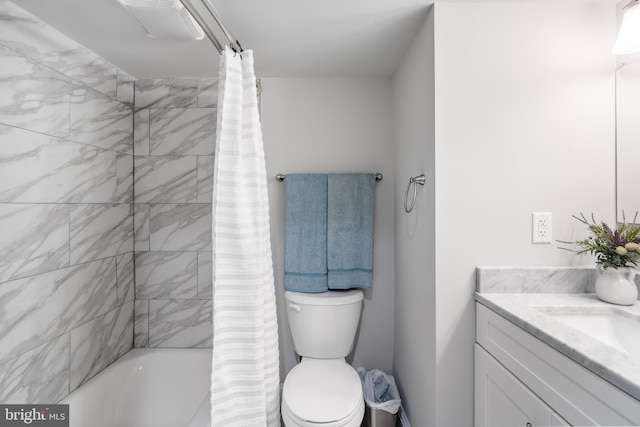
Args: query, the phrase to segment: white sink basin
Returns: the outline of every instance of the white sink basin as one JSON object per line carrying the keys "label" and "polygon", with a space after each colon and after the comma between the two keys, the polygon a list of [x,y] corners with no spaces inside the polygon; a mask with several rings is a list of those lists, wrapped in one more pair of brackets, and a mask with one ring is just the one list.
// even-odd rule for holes
{"label": "white sink basin", "polygon": [[631,358],[640,361],[640,316],[612,307],[582,307],[578,306],[556,307],[550,306],[546,307],[535,307],[540,311],[560,322],[580,332],[596,339],[626,354]]}

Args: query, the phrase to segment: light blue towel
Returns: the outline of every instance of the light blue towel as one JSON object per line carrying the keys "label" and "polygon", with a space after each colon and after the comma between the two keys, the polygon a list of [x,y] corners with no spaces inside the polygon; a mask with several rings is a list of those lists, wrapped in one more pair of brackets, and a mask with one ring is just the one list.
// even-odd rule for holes
{"label": "light blue towel", "polygon": [[286,178],[286,212],[284,286],[285,290],[299,292],[316,293],[328,291],[327,272],[327,174],[288,174]]}
{"label": "light blue towel", "polygon": [[327,231],[328,267],[328,285],[329,289],[370,288],[372,281],[373,229],[374,192],[375,180],[375,174],[330,174],[328,178],[328,227]]}

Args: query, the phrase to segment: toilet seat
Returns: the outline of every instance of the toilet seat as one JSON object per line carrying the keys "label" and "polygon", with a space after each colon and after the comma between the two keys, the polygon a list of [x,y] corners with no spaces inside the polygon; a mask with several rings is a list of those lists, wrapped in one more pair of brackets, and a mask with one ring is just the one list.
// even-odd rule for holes
{"label": "toilet seat", "polygon": [[293,368],[287,376],[284,383],[282,401],[282,415],[286,425],[309,427],[321,426],[325,427],[352,426],[359,426],[364,414],[364,405],[361,382],[354,368],[349,365],[342,359],[313,359],[303,358],[301,362]]}
{"label": "toilet seat", "polygon": [[327,423],[318,423],[299,419],[293,415],[287,405],[283,402],[281,414],[282,419],[286,427],[360,427],[364,416],[364,403],[360,404],[355,412],[345,419]]}

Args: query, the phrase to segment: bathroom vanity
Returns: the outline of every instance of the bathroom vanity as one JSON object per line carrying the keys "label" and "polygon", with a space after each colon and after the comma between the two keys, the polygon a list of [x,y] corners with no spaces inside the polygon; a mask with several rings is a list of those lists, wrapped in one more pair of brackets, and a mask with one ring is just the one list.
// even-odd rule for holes
{"label": "bathroom vanity", "polygon": [[572,278],[575,284],[568,284],[572,293],[547,293],[552,290],[567,292],[568,288],[553,282],[571,275],[569,268],[556,275],[557,269],[529,269],[519,278],[528,280],[534,277],[535,285],[518,283],[513,287],[504,287],[509,281],[504,270],[496,272],[500,280],[481,280],[494,277],[494,273],[479,269],[476,299],[475,389],[475,427],[511,426],[585,426],[589,425],[620,426],[640,425],[640,302],[630,307],[616,306],[599,301],[595,295],[588,293],[592,273],[586,269],[580,269],[581,278]]}

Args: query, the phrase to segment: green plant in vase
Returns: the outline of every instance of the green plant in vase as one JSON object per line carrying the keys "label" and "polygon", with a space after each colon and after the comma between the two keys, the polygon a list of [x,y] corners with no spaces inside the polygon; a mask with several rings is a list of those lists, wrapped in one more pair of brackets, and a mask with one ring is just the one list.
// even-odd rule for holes
{"label": "green plant in vase", "polygon": [[636,225],[637,213],[632,224],[626,223],[626,219],[614,229],[604,222],[597,222],[592,214],[590,222],[581,212],[580,217],[572,216],[588,227],[590,234],[587,238],[573,242],[563,242],[577,245],[579,249],[575,253],[579,255],[592,254],[595,258],[598,275],[595,286],[596,294],[601,300],[615,304],[626,305],[634,304],[638,297],[638,290],[634,280],[637,266],[640,261],[640,226]]}
{"label": "green plant in vase", "polygon": [[628,267],[635,268],[640,260],[640,226],[624,223],[618,225],[617,229],[613,230],[606,223],[602,222],[598,224],[592,216],[592,222],[587,221],[582,213],[580,217],[572,216],[587,225],[592,235],[575,243],[581,249],[576,252],[578,255],[591,254],[595,256],[597,264],[601,266],[605,269],[610,268],[624,268]]}

